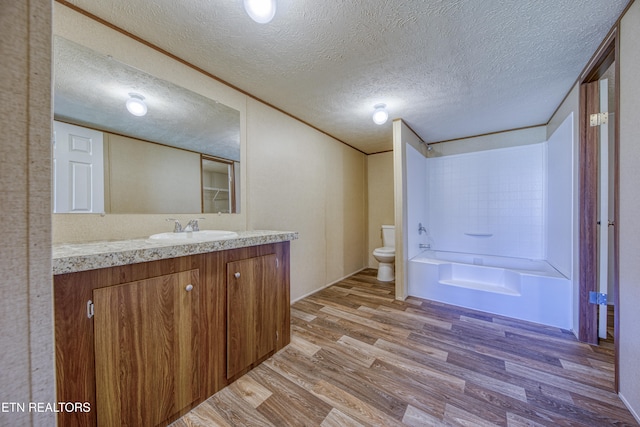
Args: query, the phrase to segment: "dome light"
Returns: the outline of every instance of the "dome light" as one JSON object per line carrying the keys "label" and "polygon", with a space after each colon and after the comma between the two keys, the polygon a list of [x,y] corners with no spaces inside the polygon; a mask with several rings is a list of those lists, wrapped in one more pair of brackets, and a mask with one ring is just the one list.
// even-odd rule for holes
{"label": "dome light", "polygon": [[387,110],[386,109],[386,104],[382,103],[375,105],[373,114],[372,118],[374,122],[375,123],[379,125],[385,124],[387,120],[389,115]]}
{"label": "dome light", "polygon": [[130,98],[126,102],[126,107],[129,112],[133,115],[138,116],[142,116],[146,115],[147,111],[147,107],[144,101],[145,98],[141,95],[136,93],[129,93]]}
{"label": "dome light", "polygon": [[254,21],[258,23],[263,24],[267,23],[271,21],[275,15],[276,11],[276,0],[244,0],[244,6],[247,13]]}

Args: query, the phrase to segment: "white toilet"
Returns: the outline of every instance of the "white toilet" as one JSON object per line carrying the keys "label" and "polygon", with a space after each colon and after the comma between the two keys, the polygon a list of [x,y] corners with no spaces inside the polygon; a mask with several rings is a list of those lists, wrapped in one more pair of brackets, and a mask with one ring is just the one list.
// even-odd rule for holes
{"label": "white toilet", "polygon": [[382,237],[383,247],[377,248],[373,251],[374,258],[379,262],[379,266],[377,278],[380,281],[386,282],[393,281],[395,278],[394,270],[395,250],[395,226],[391,225],[382,225]]}

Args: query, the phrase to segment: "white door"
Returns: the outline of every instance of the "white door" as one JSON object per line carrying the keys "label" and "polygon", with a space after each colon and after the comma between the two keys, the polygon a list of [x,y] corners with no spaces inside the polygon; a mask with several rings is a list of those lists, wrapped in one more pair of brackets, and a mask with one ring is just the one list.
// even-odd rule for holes
{"label": "white door", "polygon": [[54,186],[54,213],[104,213],[104,177],[103,154],[103,136],[102,132],[65,123],[54,121],[53,176]]}

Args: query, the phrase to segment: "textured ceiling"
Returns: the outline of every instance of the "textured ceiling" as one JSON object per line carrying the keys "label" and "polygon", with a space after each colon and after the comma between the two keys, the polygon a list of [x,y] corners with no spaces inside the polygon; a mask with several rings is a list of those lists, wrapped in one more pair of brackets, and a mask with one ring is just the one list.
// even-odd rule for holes
{"label": "textured ceiling", "polygon": [[276,16],[270,24],[257,24],[246,15],[241,1],[201,0],[178,1],[172,0],[67,0],[72,4],[160,47],[266,102],[367,153],[389,150],[392,146],[391,120],[381,127],[370,120],[374,103],[387,103],[391,119],[403,118],[427,143],[547,123],[587,62],[625,7],[628,0],[338,0],[279,0]]}
{"label": "textured ceiling", "polygon": [[[60,120],[149,141],[160,143],[231,160],[240,161],[240,112],[203,96],[165,81],[60,37],[54,37],[54,118]],[[131,92],[143,95],[149,111],[143,118],[134,116],[126,111],[125,102]]]}

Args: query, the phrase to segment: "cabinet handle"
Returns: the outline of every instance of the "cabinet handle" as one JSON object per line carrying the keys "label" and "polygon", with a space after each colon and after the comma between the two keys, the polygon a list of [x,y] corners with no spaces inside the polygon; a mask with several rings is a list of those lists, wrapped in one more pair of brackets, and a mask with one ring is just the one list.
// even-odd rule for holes
{"label": "cabinet handle", "polygon": [[189,292],[193,290],[193,286],[192,284],[188,284],[185,289],[188,293]]}
{"label": "cabinet handle", "polygon": [[235,278],[240,278],[240,272],[237,272],[234,274]]}

